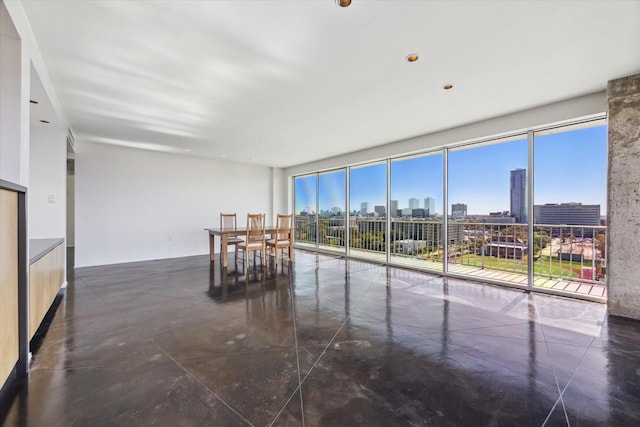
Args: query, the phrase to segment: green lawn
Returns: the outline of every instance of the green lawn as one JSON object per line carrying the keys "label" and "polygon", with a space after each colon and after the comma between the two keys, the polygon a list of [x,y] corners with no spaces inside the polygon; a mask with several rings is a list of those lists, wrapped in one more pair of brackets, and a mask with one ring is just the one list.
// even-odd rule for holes
{"label": "green lawn", "polygon": [[[540,257],[534,264],[534,275],[558,277],[579,277],[579,263],[573,263],[573,271],[570,269],[568,260],[561,263],[557,259],[545,257]],[[516,260],[486,256],[484,258],[484,267],[487,268],[508,271],[525,274],[527,273],[527,259],[526,257],[521,260]],[[483,265],[481,255],[469,254],[449,260],[451,262],[466,265],[470,265],[479,267]]]}

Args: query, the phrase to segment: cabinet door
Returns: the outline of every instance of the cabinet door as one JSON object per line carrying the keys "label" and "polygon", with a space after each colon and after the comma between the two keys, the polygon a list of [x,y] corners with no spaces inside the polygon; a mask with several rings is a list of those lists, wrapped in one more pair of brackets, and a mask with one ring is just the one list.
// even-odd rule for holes
{"label": "cabinet door", "polygon": [[3,385],[18,360],[19,345],[18,338],[18,194],[12,191],[0,189],[0,387]]}

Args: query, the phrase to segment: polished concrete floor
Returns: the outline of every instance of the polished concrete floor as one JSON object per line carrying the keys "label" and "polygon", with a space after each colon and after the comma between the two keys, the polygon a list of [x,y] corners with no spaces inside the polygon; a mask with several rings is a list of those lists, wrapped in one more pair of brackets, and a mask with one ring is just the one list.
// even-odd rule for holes
{"label": "polished concrete floor", "polygon": [[30,378],[2,414],[5,426],[404,426],[583,426],[640,426],[640,322],[608,317],[604,305],[483,285],[298,250],[294,266],[281,265],[277,272],[254,272],[248,276],[222,271],[204,256],[77,269],[32,362]]}

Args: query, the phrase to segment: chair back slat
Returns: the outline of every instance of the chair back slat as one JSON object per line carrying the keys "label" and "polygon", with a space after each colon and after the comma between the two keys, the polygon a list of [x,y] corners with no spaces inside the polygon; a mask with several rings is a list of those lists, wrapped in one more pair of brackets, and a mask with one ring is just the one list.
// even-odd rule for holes
{"label": "chair back slat", "polygon": [[223,230],[236,230],[237,226],[236,218],[236,214],[235,213],[231,214],[227,214],[221,213],[220,216],[220,229]]}
{"label": "chair back slat", "polygon": [[247,242],[255,242],[264,241],[265,235],[265,214],[248,214],[247,219],[247,232],[246,236]]}
{"label": "chair back slat", "polygon": [[293,215],[289,215],[277,214],[276,233],[276,240],[289,240],[291,236],[292,229],[293,223]]}

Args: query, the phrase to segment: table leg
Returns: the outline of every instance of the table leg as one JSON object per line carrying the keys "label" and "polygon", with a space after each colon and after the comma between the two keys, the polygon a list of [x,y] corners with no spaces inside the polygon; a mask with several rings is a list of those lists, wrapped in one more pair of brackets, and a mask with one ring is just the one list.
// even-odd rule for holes
{"label": "table leg", "polygon": [[291,239],[289,243],[289,257],[292,262],[294,259],[294,246],[293,248],[294,243],[292,239]]}
{"label": "table leg", "polygon": [[210,257],[210,261],[213,262],[215,261],[215,237],[213,234],[209,234],[209,239]]}
{"label": "table leg", "polygon": [[221,259],[222,267],[225,268],[228,266],[228,239],[227,235],[223,233],[221,237]]}

